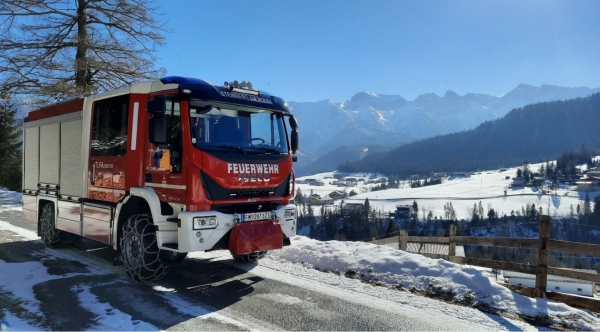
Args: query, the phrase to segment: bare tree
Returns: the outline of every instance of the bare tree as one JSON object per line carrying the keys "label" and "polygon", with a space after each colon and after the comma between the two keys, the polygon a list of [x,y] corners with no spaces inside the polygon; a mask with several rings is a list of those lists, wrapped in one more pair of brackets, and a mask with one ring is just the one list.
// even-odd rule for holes
{"label": "bare tree", "polygon": [[160,15],[150,1],[138,0],[1,0],[0,8],[0,93],[15,95],[29,95],[41,102],[46,102],[114,89],[143,79],[152,79],[164,74],[164,69],[154,69],[156,48],[165,44],[163,34],[166,30],[156,17]]}

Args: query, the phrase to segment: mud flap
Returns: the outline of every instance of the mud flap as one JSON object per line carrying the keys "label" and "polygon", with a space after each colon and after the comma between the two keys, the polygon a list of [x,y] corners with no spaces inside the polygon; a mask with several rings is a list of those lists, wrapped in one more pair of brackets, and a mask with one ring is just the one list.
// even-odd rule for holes
{"label": "mud flap", "polygon": [[229,249],[233,254],[238,255],[246,254],[259,251],[264,251],[276,249],[281,249],[283,244],[283,233],[280,224],[269,221],[256,221],[258,222],[241,223],[235,224],[231,232],[229,240]]}

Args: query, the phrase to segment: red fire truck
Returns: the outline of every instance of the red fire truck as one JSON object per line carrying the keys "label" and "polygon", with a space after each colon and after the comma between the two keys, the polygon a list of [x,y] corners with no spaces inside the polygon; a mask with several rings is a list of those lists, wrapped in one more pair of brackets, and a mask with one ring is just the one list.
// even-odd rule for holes
{"label": "red fire truck", "polygon": [[229,249],[234,258],[244,262],[258,260],[269,250],[282,248],[296,232],[296,208],[293,203],[294,177],[292,166],[298,146],[298,124],[282,99],[252,88],[250,83],[226,82],[222,87],[199,79],[181,77],[167,77],[158,81],[140,83],[113,91],[66,101],[30,112],[24,124],[23,182],[23,210],[27,218],[38,224],[38,234],[49,248],[80,242],[83,236],[112,246],[131,278],[138,281],[149,281],[162,277],[170,264],[181,262],[188,252]]}

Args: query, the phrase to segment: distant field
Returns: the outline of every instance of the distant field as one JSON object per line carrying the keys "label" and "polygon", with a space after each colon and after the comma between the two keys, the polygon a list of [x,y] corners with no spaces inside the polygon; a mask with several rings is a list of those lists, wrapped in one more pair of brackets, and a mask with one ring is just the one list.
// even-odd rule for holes
{"label": "distant field", "polygon": [[[559,189],[549,194],[543,194],[535,188],[529,187],[508,188],[512,180],[504,178],[516,176],[517,167],[502,171],[491,171],[476,173],[467,178],[451,177],[445,180],[443,184],[416,188],[410,188],[407,183],[401,188],[370,192],[370,188],[378,184],[371,184],[363,185],[360,181],[358,186],[346,188],[347,193],[353,190],[359,194],[353,197],[346,198],[344,202],[361,203],[368,197],[372,207],[386,212],[395,210],[395,206],[399,204],[411,204],[416,200],[419,207],[420,218],[423,212],[427,213],[432,210],[434,216],[440,217],[444,215],[444,205],[452,201],[458,219],[469,219],[468,209],[481,202],[487,214],[489,204],[501,216],[505,214],[510,215],[512,210],[516,211],[526,204],[535,204],[537,210],[541,205],[544,214],[557,215],[569,215],[571,204],[575,210],[578,203],[582,205],[586,193],[576,191],[575,186],[567,185],[561,185]],[[329,172],[297,178],[301,180],[306,179],[318,179],[326,184],[325,186],[315,186],[304,184],[297,185],[304,195],[317,194],[323,196],[335,191],[341,191],[345,188],[331,185],[333,172]],[[369,174],[348,174],[348,176],[368,179]],[[543,164],[531,164],[530,169],[535,172]],[[590,192],[591,201],[600,192]],[[334,205],[339,205],[341,200],[337,200]],[[319,209],[314,209],[317,214]],[[503,195],[506,189],[507,195]]]}

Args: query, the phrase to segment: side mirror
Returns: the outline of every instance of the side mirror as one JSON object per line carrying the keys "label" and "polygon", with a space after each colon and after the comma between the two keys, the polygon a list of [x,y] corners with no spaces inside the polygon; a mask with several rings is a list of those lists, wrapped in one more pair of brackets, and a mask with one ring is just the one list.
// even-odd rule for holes
{"label": "side mirror", "polygon": [[164,114],[166,111],[166,100],[161,98],[156,98],[149,101],[148,102],[147,107],[147,111],[153,115],[158,114]]}
{"label": "side mirror", "polygon": [[291,126],[292,130],[298,129],[298,125],[297,121],[293,115],[290,115],[289,120],[290,128]]}
{"label": "side mirror", "polygon": [[165,112],[166,112],[166,100],[162,99],[153,99],[148,102],[147,107],[147,111],[153,115],[148,120],[148,136],[149,142],[157,146],[166,146],[166,134],[167,128]]}
{"label": "side mirror", "polygon": [[291,128],[291,146],[292,154],[296,153],[299,147],[298,126],[298,125],[297,121],[293,115],[290,115],[289,119],[289,123]]}
{"label": "side mirror", "polygon": [[291,146],[292,154],[294,154],[297,152],[299,145],[298,139],[299,140],[298,134],[298,130],[296,129],[292,129],[291,136]]}

